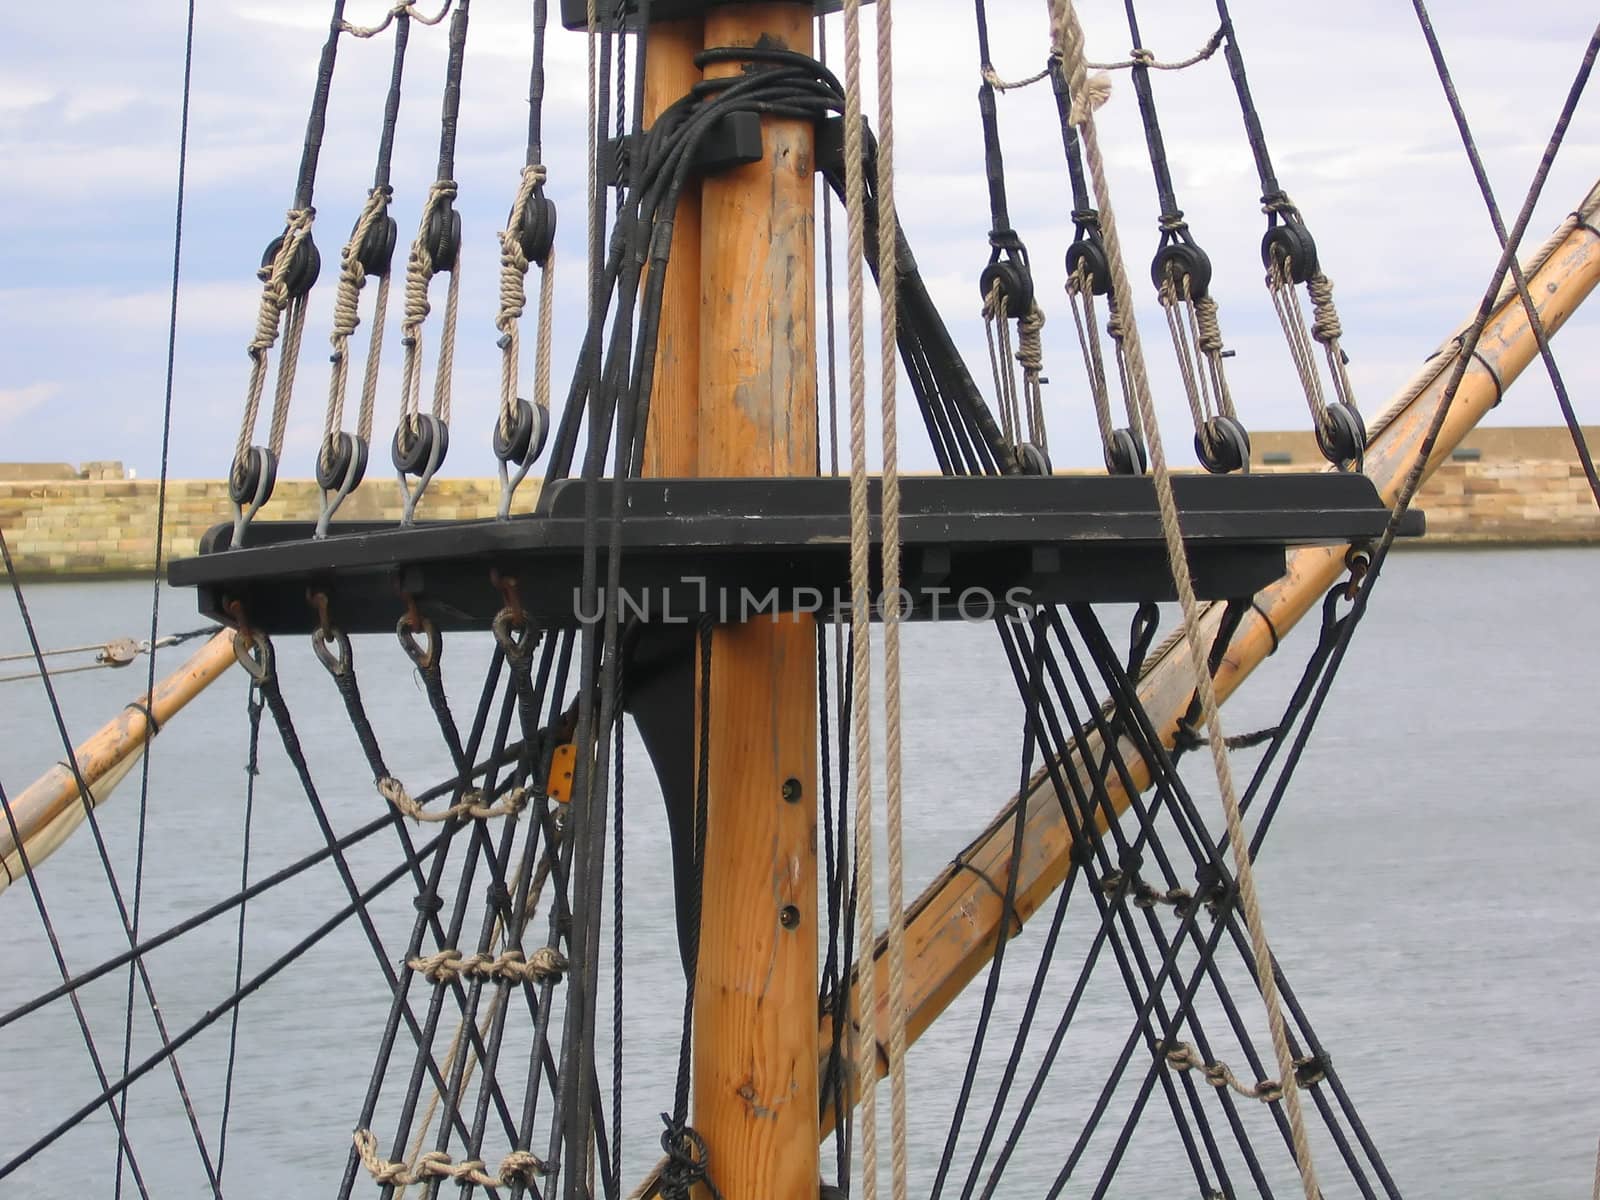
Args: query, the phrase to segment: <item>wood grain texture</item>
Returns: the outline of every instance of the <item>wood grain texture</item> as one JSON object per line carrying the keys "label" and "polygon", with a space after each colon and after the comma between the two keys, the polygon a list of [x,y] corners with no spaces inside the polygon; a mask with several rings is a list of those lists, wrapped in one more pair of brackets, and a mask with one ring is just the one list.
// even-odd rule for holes
{"label": "wood grain texture", "polygon": [[[693,477],[697,472],[699,439],[700,349],[701,201],[699,191],[692,183],[682,192],[674,217],[674,227],[663,292],[659,335],[643,461],[643,474],[648,477]],[[657,22],[651,26],[643,96],[645,124],[650,127],[665,109],[688,93],[702,78],[693,58],[704,46],[704,24],[700,18]]]}
{"label": "wood grain texture", "polygon": [[[718,627],[712,639],[709,797],[702,931],[695,1015],[694,1124],[709,1146],[713,1179],[726,1200],[813,1200],[819,1193],[817,1068],[816,629],[812,618],[758,616],[747,624]],[[706,476],[810,475],[816,473],[813,129],[804,121],[763,119],[764,160],[707,178],[702,185],[698,474]],[[807,4],[777,3],[712,8],[704,21],[706,46],[773,44],[810,52],[812,15]],[[789,779],[799,784],[795,800],[783,796]]]}

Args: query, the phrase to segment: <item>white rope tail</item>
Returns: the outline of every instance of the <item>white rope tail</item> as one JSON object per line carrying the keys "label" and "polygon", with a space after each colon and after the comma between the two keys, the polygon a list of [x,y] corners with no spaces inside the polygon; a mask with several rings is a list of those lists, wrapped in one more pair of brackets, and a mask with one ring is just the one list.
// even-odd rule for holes
{"label": "white rope tail", "polygon": [[1181,529],[1134,314],[1131,293],[1092,114],[1110,92],[1103,76],[1088,77],[1083,32],[1072,0],[1048,0],[1054,51],[1061,56],[1072,97],[1071,118],[1078,126],[1098,205],[1117,309],[1126,321],[1126,354],[1130,381],[1144,424],[1170,566],[1183,614],[1185,634],[1223,806],[1236,880],[1281,1081],[1283,1107],[1290,1126],[1294,1153],[1307,1200],[1320,1198],[1289,1041],[1255,884],[1249,849],[1213,683],[1199,631],[1200,613],[1185,553]]}

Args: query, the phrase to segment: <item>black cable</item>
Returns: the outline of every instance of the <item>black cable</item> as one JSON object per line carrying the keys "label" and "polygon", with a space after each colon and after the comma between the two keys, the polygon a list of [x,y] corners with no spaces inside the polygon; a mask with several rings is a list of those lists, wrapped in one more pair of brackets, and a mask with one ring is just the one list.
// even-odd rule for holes
{"label": "black cable", "polygon": [[[129,962],[136,955],[145,955],[271,889],[296,877],[331,856],[334,848],[325,846],[284,867],[244,889],[200,911],[139,943],[135,948],[120,953],[91,968],[73,975],[61,984],[37,995],[0,1016],[0,1028],[7,1026],[56,1000],[69,995]],[[337,844],[341,850],[359,844],[382,830],[388,823],[388,817],[381,817],[362,826],[341,838]]]}
{"label": "black cable", "polygon": [[[6,569],[28,641],[45,691],[59,739],[65,751],[65,764],[72,773],[90,832],[117,911],[119,921],[130,948],[137,945],[130,917],[96,813],[92,790],[81,770],[51,678],[4,531],[0,528],[0,558]],[[212,1191],[221,1200],[220,1185],[177,1059],[174,1055],[170,1060],[174,1081]],[[164,1046],[168,1044],[166,1024],[146,966],[141,956],[135,954],[131,961],[146,997],[157,1032]],[[20,851],[21,837],[15,839]]]}
{"label": "black cable", "polygon": [[[353,901],[316,928],[238,990],[213,1007],[159,1050],[155,1051],[115,1082],[102,1085],[101,1093],[77,1109],[68,1117],[0,1166],[0,1179],[4,1179],[76,1127],[100,1106],[106,1105],[173,1054],[314,947],[362,907],[378,897],[410,870],[410,863],[401,863],[360,894],[359,902]],[[440,835],[424,847],[423,854],[432,852],[444,836]]]}
{"label": "black cable", "polygon": [[[178,309],[181,275],[183,219],[186,187],[189,122],[192,92],[195,22],[195,1],[189,0],[186,11],[183,79],[181,94],[178,164],[174,210],[173,251],[156,520],[154,559],[152,569],[150,627],[146,696],[153,697],[155,690],[160,606],[174,387]],[[131,929],[133,941],[137,944],[142,910],[151,752],[151,742],[158,731],[153,714],[147,713],[144,753],[141,760]],[[131,1062],[134,1001],[136,973],[130,965],[126,991],[122,1068],[125,1074]],[[123,1144],[118,1142],[114,1195],[120,1200],[123,1176]],[[128,1098],[125,1094],[120,1101],[122,1117],[126,1121]],[[219,1144],[217,1175],[220,1190],[221,1153]]]}
{"label": "black cable", "polygon": [[[256,782],[259,772],[260,725],[264,705],[258,689],[252,684],[247,695],[248,731],[245,802],[241,856],[241,895],[249,889],[249,864]],[[217,1170],[219,1182],[223,1175],[236,1060],[240,1010],[237,1006],[231,1015],[222,1107],[218,1141]],[[238,918],[235,942],[234,991],[238,991],[243,984],[244,940],[247,905],[242,900],[238,907]],[[122,1069],[126,1073],[130,1064],[126,1060]]]}
{"label": "black cable", "polygon": [[1025,713],[1021,778],[1013,823],[1011,853],[993,954],[970,1050],[939,1163],[930,1192],[930,1200],[938,1200],[951,1165],[966,1114],[997,994],[1013,923],[1016,919],[1016,888],[1022,854],[1034,755],[1038,739],[1034,712],[1041,688],[1040,641],[1036,638],[1035,649],[1028,666],[1023,698]]}
{"label": "black cable", "polygon": [[[1535,337],[1558,403],[1593,496],[1600,505],[1600,478],[1553,353],[1545,324],[1530,294],[1525,274],[1514,254],[1508,262],[1514,284]],[[1503,219],[1426,6],[1423,0],[1412,1],[1440,81],[1498,240],[1503,249],[1507,240]]]}
{"label": "black cable", "polygon": [[[404,1017],[411,1016],[407,996],[414,973],[408,970],[400,973],[398,985],[393,990],[390,1009],[380,1041],[372,1074],[355,1128],[370,1128],[388,1070],[388,1064]],[[438,847],[429,872],[427,886],[413,901],[417,911],[405,956],[406,961],[419,954],[432,916],[443,906],[438,891],[452,842],[463,822],[451,819],[433,845]],[[504,655],[496,652],[491,661],[464,754],[453,756],[456,762],[474,760],[496,694]],[[356,1149],[352,1145],[338,1194],[341,1200],[349,1200],[361,1164]],[[461,771],[452,790],[453,802],[458,802],[466,789],[469,773]],[[416,1033],[413,1017],[410,1024],[419,1045],[431,1045],[431,1035],[426,1044]],[[472,850],[468,862],[475,862],[476,852]]]}
{"label": "black cable", "polygon": [[[64,981],[70,981],[70,972],[22,836],[4,788],[0,785],[0,807],[4,812],[7,826],[17,853],[21,870],[27,880],[59,973]],[[143,1200],[150,1200],[150,1194],[145,1184],[130,1142],[120,1106],[107,1102],[108,1112],[117,1131],[119,1156],[125,1153],[136,1185]],[[93,1067],[103,1090],[110,1087],[80,999],[74,990],[68,990],[70,1002]],[[86,1110],[85,1116],[99,1106],[95,1104]],[[11,1169],[0,1168],[0,1178]]]}

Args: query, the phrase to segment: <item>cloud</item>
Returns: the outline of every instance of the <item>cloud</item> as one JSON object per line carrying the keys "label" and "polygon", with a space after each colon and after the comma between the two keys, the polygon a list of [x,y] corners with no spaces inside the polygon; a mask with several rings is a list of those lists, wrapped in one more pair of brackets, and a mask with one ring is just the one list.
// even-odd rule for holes
{"label": "cloud", "polygon": [[37,382],[16,388],[0,388],[0,426],[14,421],[58,396],[64,390],[60,382]]}
{"label": "cloud", "polygon": [[[164,367],[182,41],[182,6],[114,7],[86,26],[69,4],[20,9],[0,90],[0,147],[13,183],[1,205],[18,237],[0,296],[1,355],[16,378],[51,378],[84,414],[110,405],[129,426],[127,458],[153,458]],[[1281,0],[1232,0],[1233,13],[1277,173],[1310,221],[1339,298],[1357,382],[1372,409],[1468,310],[1485,285],[1497,249],[1410,13],[1380,0],[1300,7],[1285,21]],[[253,269],[290,203],[328,10],[327,0],[218,0],[199,8],[180,314],[175,469],[214,474],[229,452],[259,289]],[[924,275],[979,383],[989,374],[975,298],[990,229],[972,9],[964,0],[923,0],[915,20],[897,22],[896,97],[900,211]],[[1306,418],[1261,285],[1259,183],[1221,57],[1154,80],[1178,201],[1214,264],[1225,335],[1240,352],[1229,368],[1248,424],[1301,426]],[[495,239],[524,156],[529,28],[525,5],[475,10],[468,42],[456,170],[466,231],[457,408],[472,422],[480,388],[493,397]],[[1514,212],[1588,28],[1581,14],[1530,16],[1508,35],[1500,12],[1482,0],[1461,0],[1438,25],[1502,205]],[[1053,94],[1044,83],[998,100],[1011,222],[1029,247],[1050,321],[1044,333],[1052,401],[1067,444],[1092,441],[1080,361],[1060,288],[1072,209]],[[314,432],[326,389],[325,343],[338,249],[370,184],[393,43],[387,36],[341,43],[314,198],[325,273],[313,297],[292,430]],[[551,19],[543,152],[561,217],[555,392],[563,394],[583,323],[585,40]],[[437,155],[446,27],[413,30],[392,171],[402,238],[411,238]],[[1142,280],[1158,238],[1155,193],[1135,96],[1124,71],[1101,120],[1120,224],[1134,277]],[[1582,193],[1600,136],[1600,113],[1582,108],[1528,237],[1534,245]],[[1043,4],[991,24],[992,58],[1002,76],[1031,74],[1048,49]],[[1144,37],[1159,58],[1184,57],[1214,30],[1209,6],[1168,5]],[[16,453],[73,457],[72,427],[42,419],[35,406],[7,428]],[[1092,56],[1121,59],[1133,43],[1119,5],[1084,7]],[[451,470],[491,470],[484,440],[464,426],[453,445]],[[399,344],[390,336],[378,425],[392,422]],[[1172,421],[1185,419],[1166,353],[1155,369]],[[349,0],[349,20],[376,24],[388,0]],[[1554,419],[1538,394],[1496,419]],[[1141,309],[1157,356],[1162,323],[1146,297]],[[1597,321],[1583,314],[1565,346],[1593,333]],[[1505,61],[1540,62],[1541,69],[1508,76]],[[829,20],[832,61],[840,61],[840,23]],[[869,45],[865,107],[875,110]]]}

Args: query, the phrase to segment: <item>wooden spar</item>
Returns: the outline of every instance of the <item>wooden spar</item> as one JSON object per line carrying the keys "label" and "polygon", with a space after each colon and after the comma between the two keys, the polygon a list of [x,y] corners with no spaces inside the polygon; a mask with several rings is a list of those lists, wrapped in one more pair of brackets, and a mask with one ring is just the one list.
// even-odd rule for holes
{"label": "wooden spar", "polygon": [[[1009,870],[1015,798],[910,907],[906,934],[908,1038],[919,1037],[992,956],[1001,919],[1001,896]],[[1215,681],[1219,699],[1227,699],[1271,652],[1276,639],[1309,612],[1345,572],[1345,547],[1316,547],[1291,552],[1286,576],[1257,595],[1259,610],[1248,613],[1232,639]],[[1501,394],[1537,355],[1537,343],[1519,300],[1513,295],[1496,306],[1458,391],[1427,468],[1429,474],[1498,402]],[[1376,431],[1364,465],[1386,502],[1393,503],[1412,467],[1443,395],[1456,353],[1456,331],[1402,396],[1413,395]],[[1072,841],[1053,791],[1047,783],[1029,793],[1022,857],[1017,864],[1016,917],[1024,923],[1066,878]],[[1554,334],[1600,283],[1600,236],[1590,224],[1579,224],[1566,233],[1536,272],[1530,269],[1528,284],[1548,333]],[[1168,748],[1194,688],[1187,646],[1180,640],[1168,645],[1147,669],[1139,689],[1142,700]],[[879,998],[887,991],[885,945],[880,939],[874,958]],[[879,1046],[887,1044],[888,1019],[882,998],[874,1015]],[[1124,746],[1135,779],[1144,787],[1150,781],[1147,766]],[[1599,183],[1578,209],[1588,223],[1600,206]],[[1202,635],[1209,646],[1221,614],[1221,605],[1209,609]],[[1127,797],[1113,780],[1106,786],[1119,813],[1126,808]],[[824,1020],[821,1044],[828,1045],[832,1033]]]}
{"label": "wooden spar", "polygon": [[[819,1193],[817,973],[816,626],[809,614],[718,626],[712,638],[708,811],[693,1060],[693,1124],[708,1146],[712,1178],[726,1200],[814,1200]],[[698,474],[709,476],[810,475],[816,470],[813,221],[814,216],[813,129],[809,122],[763,117],[763,160],[708,177],[702,185]],[[711,47],[768,45],[810,53],[813,9],[805,3],[749,3],[707,8],[704,43]],[[736,74],[738,64],[719,64],[714,70]]]}
{"label": "wooden spar", "polygon": [[[103,804],[119,781],[133,768],[145,748],[149,723],[144,708],[150,709],[158,729],[235,663],[232,630],[222,630],[206,642],[181,668],[158,683],[153,692],[132,704],[73,751],[95,807]],[[82,822],[85,812],[77,779],[69,766],[59,763],[22,792],[10,798],[10,808],[30,864],[35,868]],[[23,876],[21,856],[8,823],[0,823],[0,892]]]}

